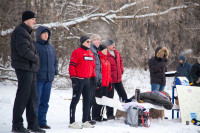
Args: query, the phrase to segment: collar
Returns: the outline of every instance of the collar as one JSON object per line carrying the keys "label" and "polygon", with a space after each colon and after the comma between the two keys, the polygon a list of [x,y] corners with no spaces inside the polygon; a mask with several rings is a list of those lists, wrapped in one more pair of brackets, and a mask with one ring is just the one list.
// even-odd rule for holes
{"label": "collar", "polygon": [[21,23],[21,26],[25,28],[30,35],[32,31],[32,30],[29,26],[24,23]]}
{"label": "collar", "polygon": [[80,47],[85,50],[88,50],[89,48],[83,45],[80,46]]}

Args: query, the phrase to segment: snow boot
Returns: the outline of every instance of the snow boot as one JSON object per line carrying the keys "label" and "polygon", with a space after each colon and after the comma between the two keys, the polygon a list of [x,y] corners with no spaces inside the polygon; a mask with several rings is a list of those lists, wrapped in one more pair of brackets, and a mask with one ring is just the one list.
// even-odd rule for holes
{"label": "snow boot", "polygon": [[82,129],[82,127],[77,123],[75,122],[73,123],[68,126],[69,128],[78,129]]}
{"label": "snow boot", "polygon": [[12,132],[15,133],[30,133],[28,129],[27,129],[22,126],[14,128],[12,128]]}
{"label": "snow boot", "polygon": [[41,126],[40,127],[40,128],[45,129],[51,129],[51,127],[47,125],[43,125]]}
{"label": "snow boot", "polygon": [[82,126],[84,128],[94,128],[94,126],[87,121],[83,123]]}
{"label": "snow boot", "polygon": [[38,133],[46,133],[46,131],[38,127],[39,128],[28,128],[29,130],[29,132]]}

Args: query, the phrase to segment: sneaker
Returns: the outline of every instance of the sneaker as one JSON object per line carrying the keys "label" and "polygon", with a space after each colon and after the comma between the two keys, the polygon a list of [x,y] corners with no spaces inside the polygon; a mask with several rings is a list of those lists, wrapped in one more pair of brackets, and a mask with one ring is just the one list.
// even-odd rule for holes
{"label": "sneaker", "polygon": [[110,116],[106,119],[109,120],[115,119],[115,116],[111,115],[113,116]]}
{"label": "sneaker", "polygon": [[96,123],[97,122],[90,120],[91,121],[87,121],[92,125],[95,125]]}
{"label": "sneaker", "polygon": [[12,132],[17,133],[30,133],[28,129],[27,129],[22,126],[23,127],[12,128]]}
{"label": "sneaker", "polygon": [[91,124],[87,121],[83,123],[82,126],[84,128],[94,128],[94,125]]}
{"label": "sneaker", "polygon": [[82,127],[77,123],[75,122],[73,123],[68,126],[69,128],[78,129],[82,129]]}
{"label": "sneaker", "polygon": [[40,128],[45,129],[51,129],[51,127],[47,125],[42,125],[44,126],[40,126]]}
{"label": "sneaker", "polygon": [[46,133],[46,131],[38,127],[39,128],[32,128],[34,129],[28,128],[29,130],[29,132],[40,133]]}

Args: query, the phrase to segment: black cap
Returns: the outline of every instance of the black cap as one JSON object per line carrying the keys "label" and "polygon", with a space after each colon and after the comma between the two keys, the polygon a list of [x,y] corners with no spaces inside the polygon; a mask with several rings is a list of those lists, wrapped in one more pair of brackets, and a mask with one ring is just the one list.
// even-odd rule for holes
{"label": "black cap", "polygon": [[100,52],[101,51],[107,48],[104,44],[101,44],[99,47]]}
{"label": "black cap", "polygon": [[113,40],[109,39],[107,40],[106,40],[105,44],[107,47],[113,44],[115,44],[115,42]]}
{"label": "black cap", "polygon": [[80,39],[81,45],[87,40],[90,39],[88,36],[82,36]]}
{"label": "black cap", "polygon": [[34,12],[30,11],[24,11],[22,14],[22,22],[23,22],[29,19],[36,18],[36,16]]}

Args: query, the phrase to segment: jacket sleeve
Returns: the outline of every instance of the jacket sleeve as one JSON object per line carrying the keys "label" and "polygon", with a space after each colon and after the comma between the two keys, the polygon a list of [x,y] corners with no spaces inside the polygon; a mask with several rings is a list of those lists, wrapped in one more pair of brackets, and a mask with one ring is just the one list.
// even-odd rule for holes
{"label": "jacket sleeve", "polygon": [[[56,50],[55,53],[55,60],[54,64],[55,70],[55,75],[58,75],[58,62],[56,54]],[[55,48],[54,49],[55,51]]]}
{"label": "jacket sleeve", "polygon": [[120,61],[120,65],[122,73],[124,72],[124,70],[123,61],[121,56],[119,52]]}
{"label": "jacket sleeve", "polygon": [[32,62],[37,63],[39,61],[39,57],[36,52],[35,50],[35,52],[30,49],[28,45],[29,43],[30,45],[30,41],[28,40],[28,36],[21,32],[20,32],[16,34],[16,48],[17,50],[19,55],[24,58]]}
{"label": "jacket sleeve", "polygon": [[160,67],[155,63],[151,60],[150,59],[148,65],[149,63],[149,69],[151,73],[157,73],[155,72],[159,71]]}
{"label": "jacket sleeve", "polygon": [[70,78],[74,76],[76,77],[76,69],[78,62],[78,56],[76,52],[77,51],[74,51],[71,56],[69,67],[69,72]]}
{"label": "jacket sleeve", "polygon": [[188,66],[188,72],[189,76],[188,74],[189,81],[190,83],[194,81],[193,80],[190,74],[190,73],[192,66],[190,63]]}
{"label": "jacket sleeve", "polygon": [[197,67],[194,65],[193,65],[190,72],[190,75],[193,81],[194,82],[198,81],[199,78],[196,73],[197,73]]}

